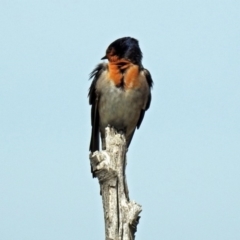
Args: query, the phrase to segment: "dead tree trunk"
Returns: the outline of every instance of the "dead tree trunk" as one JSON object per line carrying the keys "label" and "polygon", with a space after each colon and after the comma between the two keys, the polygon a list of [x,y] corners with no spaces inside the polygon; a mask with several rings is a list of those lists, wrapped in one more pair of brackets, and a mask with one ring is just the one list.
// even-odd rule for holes
{"label": "dead tree trunk", "polygon": [[128,192],[125,174],[126,162],[126,141],[125,136],[116,132],[113,128],[107,127],[106,130],[106,150],[99,152],[97,151],[90,155],[91,164],[99,181],[103,203],[105,223],[105,232],[106,240],[134,240],[140,213],[142,211],[141,206],[133,201],[129,201]]}

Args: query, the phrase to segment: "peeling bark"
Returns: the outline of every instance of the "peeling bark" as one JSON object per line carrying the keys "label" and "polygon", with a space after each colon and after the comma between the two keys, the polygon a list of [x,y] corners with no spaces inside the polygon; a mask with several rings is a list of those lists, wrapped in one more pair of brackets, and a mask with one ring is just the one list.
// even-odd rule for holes
{"label": "peeling bark", "polygon": [[106,133],[106,150],[94,152],[90,154],[90,161],[94,171],[99,181],[103,203],[105,223],[105,232],[106,240],[135,240],[135,234],[140,217],[139,215],[142,210],[141,206],[135,202],[129,200],[126,178],[124,175],[126,166],[126,140],[124,135],[116,132],[113,128],[108,127],[105,129]]}

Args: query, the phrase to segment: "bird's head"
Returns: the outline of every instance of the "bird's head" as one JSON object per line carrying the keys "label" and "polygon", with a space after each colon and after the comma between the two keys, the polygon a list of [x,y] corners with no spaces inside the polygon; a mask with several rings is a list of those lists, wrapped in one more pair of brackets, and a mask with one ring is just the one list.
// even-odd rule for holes
{"label": "bird's head", "polygon": [[142,53],[138,43],[138,40],[135,39],[130,37],[124,37],[119,39],[118,39],[111,43],[108,47],[106,51],[106,55],[101,59],[107,59],[111,62],[113,62],[123,59],[127,60],[133,63],[134,64],[141,65],[142,55]]}

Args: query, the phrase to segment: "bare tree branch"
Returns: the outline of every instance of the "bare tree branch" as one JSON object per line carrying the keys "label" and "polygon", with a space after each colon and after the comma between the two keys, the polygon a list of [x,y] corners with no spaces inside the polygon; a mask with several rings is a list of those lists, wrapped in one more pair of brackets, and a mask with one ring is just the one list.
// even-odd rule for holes
{"label": "bare tree branch", "polygon": [[124,175],[126,166],[126,140],[124,135],[116,132],[113,128],[108,127],[105,129],[106,133],[106,150],[99,152],[97,151],[90,155],[91,164],[99,180],[103,204],[105,223],[106,240],[134,240],[138,222],[140,218],[139,215],[142,210],[140,205],[133,201],[129,201],[128,191],[127,187],[126,178]]}

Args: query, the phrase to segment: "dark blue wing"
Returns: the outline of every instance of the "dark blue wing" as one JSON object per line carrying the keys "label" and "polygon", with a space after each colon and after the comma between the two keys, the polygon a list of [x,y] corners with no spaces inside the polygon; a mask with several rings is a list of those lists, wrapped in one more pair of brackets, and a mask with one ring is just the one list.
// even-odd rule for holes
{"label": "dark blue wing", "polygon": [[144,117],[145,113],[145,110],[146,112],[149,108],[151,103],[151,89],[153,85],[153,81],[150,73],[147,69],[144,69],[145,76],[148,84],[149,86],[149,90],[150,90],[147,102],[146,107],[145,109],[141,110],[140,116],[137,124],[137,128],[139,128]]}
{"label": "dark blue wing", "polygon": [[98,107],[99,97],[97,93],[96,92],[96,84],[102,72],[106,69],[106,65],[104,64],[100,64],[91,72],[90,77],[90,79],[93,79],[91,85],[89,89],[89,95],[88,93],[89,100],[89,104],[92,105],[91,112],[91,119],[92,131],[91,135],[90,146],[89,150],[92,152],[99,150],[99,118]]}

